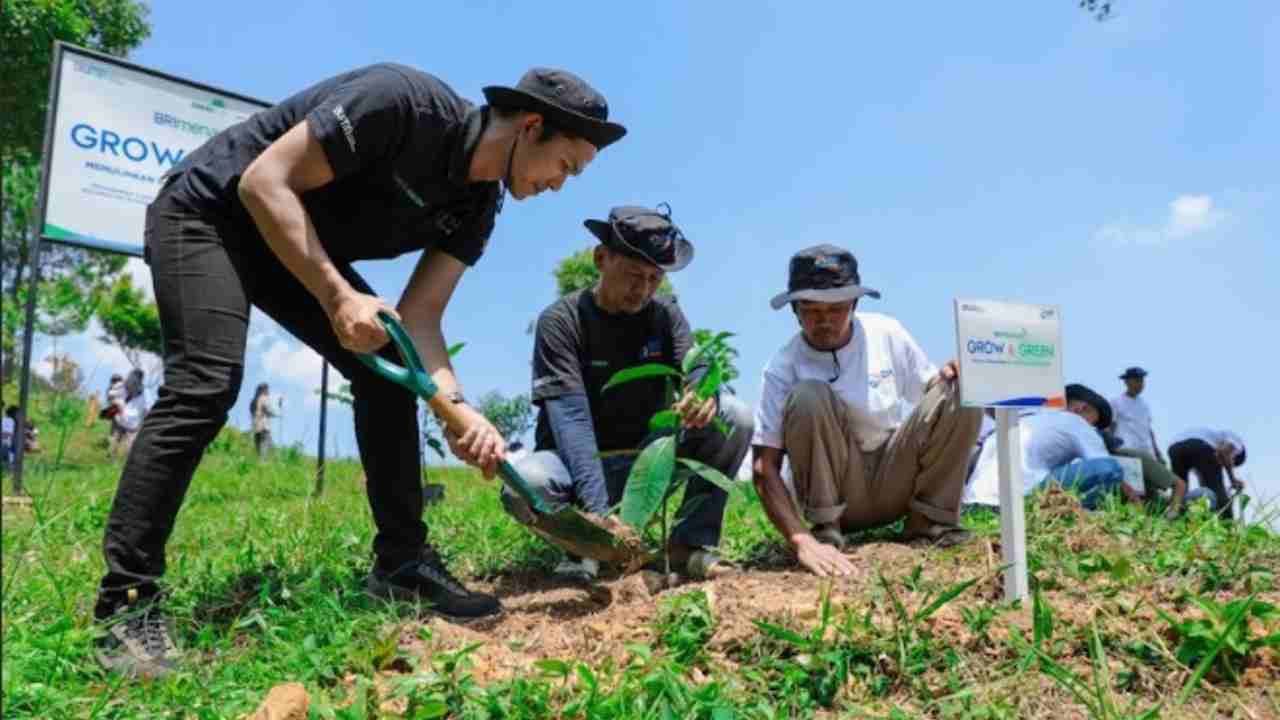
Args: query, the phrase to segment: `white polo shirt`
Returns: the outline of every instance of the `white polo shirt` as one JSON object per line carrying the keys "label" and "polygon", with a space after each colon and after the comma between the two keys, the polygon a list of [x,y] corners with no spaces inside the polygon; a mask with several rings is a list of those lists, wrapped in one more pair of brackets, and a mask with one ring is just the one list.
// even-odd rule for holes
{"label": "white polo shirt", "polygon": [[852,319],[853,335],[847,346],[834,351],[815,350],[799,332],[772,357],[764,371],[761,398],[755,413],[755,428],[751,444],[783,449],[783,413],[787,397],[797,382],[815,380],[830,384],[837,395],[866,414],[870,422],[886,436],[902,424],[923,397],[926,384],[939,373],[915,341],[896,319],[880,314],[857,312]]}
{"label": "white polo shirt", "polygon": [[1216,449],[1224,444],[1230,444],[1235,450],[1234,457],[1238,457],[1245,448],[1245,444],[1241,437],[1232,431],[1224,430],[1217,430],[1205,427],[1196,427],[1179,434],[1172,439],[1171,444],[1192,439],[1198,439],[1207,443]]}
{"label": "white polo shirt", "polygon": [[[1020,456],[1024,496],[1040,484],[1054,468],[1081,460],[1110,457],[1103,441],[1096,429],[1080,416],[1068,411],[1028,411],[1019,417]],[[970,483],[966,487],[961,503],[999,506],[999,485],[997,437],[991,434],[984,443]]]}
{"label": "white polo shirt", "polygon": [[145,399],[145,394],[140,392],[130,400],[126,400],[122,411],[116,419],[120,427],[128,432],[138,432],[147,411],[147,407]]}
{"label": "white polo shirt", "polygon": [[1114,413],[1115,435],[1124,441],[1123,448],[1142,452],[1155,456],[1157,451],[1152,442],[1152,415],[1149,405],[1140,397],[1132,397],[1125,392],[1109,400]]}

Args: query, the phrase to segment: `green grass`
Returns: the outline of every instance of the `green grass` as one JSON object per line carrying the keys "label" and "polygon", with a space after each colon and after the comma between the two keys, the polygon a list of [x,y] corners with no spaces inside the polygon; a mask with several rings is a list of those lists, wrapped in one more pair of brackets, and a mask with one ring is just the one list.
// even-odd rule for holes
{"label": "green grass", "polygon": [[[94,589],[103,569],[99,545],[120,466],[103,461],[104,427],[71,428],[61,468],[51,454],[31,458],[30,507],[5,506],[3,518],[3,718],[236,718],[252,711],[273,685],[294,680],[305,685],[313,700],[312,718],[345,718],[407,717],[756,718],[1274,717],[1280,715],[1280,625],[1276,612],[1280,538],[1258,527],[1224,524],[1200,509],[1175,524],[1123,505],[1086,515],[1055,496],[1028,502],[1029,556],[1038,600],[1018,608],[999,599],[998,519],[986,512],[966,517],[980,541],[955,550],[899,552],[855,580],[836,585],[778,571],[785,558],[751,490],[736,492],[728,510],[723,552],[786,594],[818,590],[816,604],[753,613],[751,599],[729,598],[734,582],[678,589],[656,598],[645,641],[627,645],[621,661],[586,664],[573,657],[543,657],[526,673],[481,683],[473,662],[487,639],[427,655],[409,651],[435,631],[408,609],[367,600],[359,590],[371,561],[372,526],[357,464],[331,463],[325,496],[315,500],[311,459],[286,449],[270,464],[255,463],[246,438],[228,430],[214,443],[196,475],[168,549],[168,604],[189,659],[181,672],[160,682],[125,682],[99,671],[92,657]],[[427,510],[433,540],[458,575],[481,582],[550,568],[557,555],[503,515],[494,485],[463,469],[432,470],[432,480],[448,484],[446,501]],[[893,547],[870,544],[857,557],[865,565]],[[864,543],[892,538],[891,529],[865,534]]]}

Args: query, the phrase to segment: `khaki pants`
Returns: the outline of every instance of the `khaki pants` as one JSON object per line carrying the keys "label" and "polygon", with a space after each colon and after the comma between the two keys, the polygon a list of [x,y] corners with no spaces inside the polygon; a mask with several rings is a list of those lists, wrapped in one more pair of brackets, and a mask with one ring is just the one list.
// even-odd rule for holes
{"label": "khaki pants", "polygon": [[818,381],[801,381],[790,391],[784,410],[783,444],[791,465],[795,498],[808,523],[836,523],[845,532],[891,524],[913,510],[940,524],[957,525],[968,456],[977,438],[982,416],[980,408],[961,408],[956,383],[936,383],[909,417],[892,435],[869,451],[862,449],[869,425],[858,410],[836,395],[828,384]]}

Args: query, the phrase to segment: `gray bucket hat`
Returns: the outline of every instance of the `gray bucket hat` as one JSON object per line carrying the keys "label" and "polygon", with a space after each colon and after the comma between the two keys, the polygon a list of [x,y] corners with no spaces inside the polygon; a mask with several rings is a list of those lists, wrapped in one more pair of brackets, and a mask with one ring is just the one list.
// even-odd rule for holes
{"label": "gray bucket hat", "polygon": [[879,299],[881,295],[879,291],[861,286],[857,260],[849,251],[832,245],[824,244],[800,250],[790,259],[788,289],[771,300],[771,307],[776,310],[792,302],[803,300],[827,303],[845,302],[865,295]]}
{"label": "gray bucket hat", "polygon": [[671,220],[670,207],[663,202],[655,209],[639,206],[616,206],[610,211],[608,220],[587,219],[583,224],[602,244],[630,256],[647,261],[666,272],[675,272],[684,268],[693,260],[694,247]]}

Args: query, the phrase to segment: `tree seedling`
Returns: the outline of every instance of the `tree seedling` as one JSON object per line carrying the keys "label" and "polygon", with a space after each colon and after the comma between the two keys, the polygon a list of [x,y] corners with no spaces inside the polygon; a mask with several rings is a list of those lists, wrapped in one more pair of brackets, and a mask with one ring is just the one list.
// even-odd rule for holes
{"label": "tree seedling", "polygon": [[[664,586],[670,577],[668,499],[695,474],[727,492],[733,492],[734,482],[716,469],[690,458],[678,456],[678,448],[688,430],[677,411],[671,408],[677,386],[692,391],[700,402],[716,397],[724,383],[736,374],[732,362],[737,352],[726,343],[733,333],[723,332],[715,334],[699,330],[693,345],[684,358],[679,369],[660,363],[644,364],[619,371],[605,384],[602,393],[625,383],[663,377],[666,382],[667,408],[650,417],[649,430],[656,436],[641,450],[629,475],[620,505],[619,515],[623,522],[643,532],[657,516],[660,526],[660,539],[664,568]],[[717,416],[712,422],[717,430],[727,435],[732,430]],[[696,508],[686,506],[686,513]]]}

